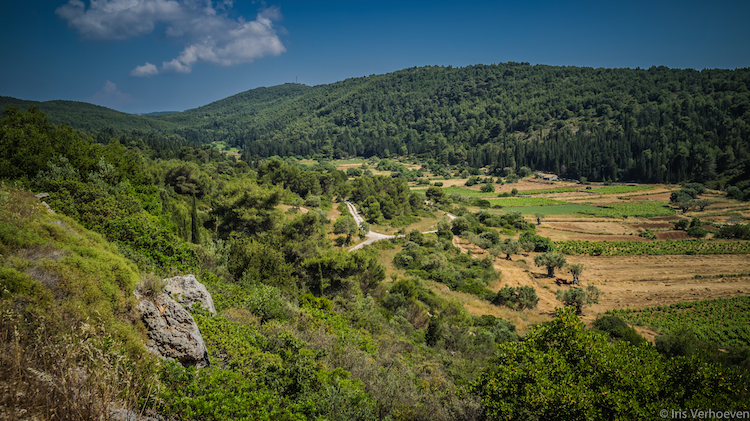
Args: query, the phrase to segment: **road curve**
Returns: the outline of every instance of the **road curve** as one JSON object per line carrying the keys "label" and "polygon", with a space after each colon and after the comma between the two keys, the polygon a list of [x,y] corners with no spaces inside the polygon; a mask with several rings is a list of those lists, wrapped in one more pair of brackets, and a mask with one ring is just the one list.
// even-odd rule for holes
{"label": "road curve", "polygon": [[[369,231],[366,236],[366,240],[362,242],[349,249],[350,252],[358,250],[365,246],[381,240],[394,238],[397,236],[386,234],[378,233],[373,231]],[[348,209],[358,226],[363,222],[364,222],[364,218],[359,214],[355,206],[350,201],[345,201]],[[451,220],[455,219],[456,217],[446,212],[446,216]],[[429,231],[422,233],[432,233],[438,231]]]}
{"label": "road curve", "polygon": [[[369,231],[366,235],[366,239],[365,241],[354,246],[348,251],[355,251],[365,246],[381,240],[395,238],[395,236],[386,234],[378,233],[373,231]],[[355,206],[349,201],[345,201],[348,209],[358,226],[363,222],[364,222],[364,218],[359,214]]]}

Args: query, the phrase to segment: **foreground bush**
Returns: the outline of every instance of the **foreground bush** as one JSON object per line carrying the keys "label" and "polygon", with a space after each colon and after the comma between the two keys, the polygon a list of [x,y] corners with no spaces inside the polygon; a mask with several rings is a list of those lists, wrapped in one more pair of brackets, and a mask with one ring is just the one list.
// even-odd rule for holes
{"label": "foreground bush", "polygon": [[471,386],[470,390],[480,396],[486,419],[612,420],[619,419],[658,419],[660,411],[666,408],[720,408],[734,411],[750,409],[750,387],[746,380],[748,372],[742,369],[731,369],[703,362],[696,358],[679,358],[664,360],[654,348],[647,345],[633,346],[623,342],[609,343],[603,334],[593,331],[586,331],[582,322],[569,309],[557,309],[557,316],[553,321],[537,326],[520,342],[510,342],[499,345],[498,356]]}

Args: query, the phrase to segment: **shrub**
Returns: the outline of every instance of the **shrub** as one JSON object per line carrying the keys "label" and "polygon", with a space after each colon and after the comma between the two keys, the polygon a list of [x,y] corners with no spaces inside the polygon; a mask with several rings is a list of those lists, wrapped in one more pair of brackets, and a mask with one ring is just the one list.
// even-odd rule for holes
{"label": "shrub", "polygon": [[674,222],[674,228],[677,230],[686,230],[689,226],[690,222],[686,219],[681,219]]}
{"label": "shrub", "polygon": [[721,227],[719,233],[716,234],[716,237],[721,238],[734,238],[746,240],[750,240],[750,224],[745,225],[741,225],[730,225]]}
{"label": "shrub", "polygon": [[167,284],[165,280],[158,276],[152,273],[148,274],[141,275],[142,281],[143,281],[141,290],[145,295],[150,296],[154,296],[159,294],[163,292]]}
{"label": "shrub", "polygon": [[538,303],[539,299],[534,288],[529,286],[515,287],[509,287],[507,284],[499,290],[492,303],[496,305],[503,306],[518,310],[522,310],[526,308],[535,308]]}
{"label": "shrub", "polygon": [[292,312],[289,303],[281,297],[281,291],[277,288],[272,286],[259,284],[248,287],[248,296],[244,304],[245,308],[260,318],[262,323],[272,320],[286,320]]}
{"label": "shrub", "polygon": [[639,234],[639,236],[645,238],[655,240],[656,238],[655,234],[648,228],[647,227],[644,231]]}
{"label": "shrub", "polygon": [[695,225],[687,229],[687,232],[688,236],[696,238],[701,238],[705,237],[708,233],[708,231],[704,229],[700,226]]}
{"label": "shrub", "polygon": [[639,335],[635,329],[627,325],[623,320],[616,316],[610,315],[606,315],[599,317],[594,321],[593,326],[596,329],[606,333],[613,339],[626,341],[633,345],[638,345],[646,342],[646,339]]}
{"label": "shrub", "polygon": [[529,231],[522,233],[519,239],[519,243],[530,242],[534,243],[534,251],[543,253],[552,251],[554,247],[552,242],[549,238],[540,236]]}

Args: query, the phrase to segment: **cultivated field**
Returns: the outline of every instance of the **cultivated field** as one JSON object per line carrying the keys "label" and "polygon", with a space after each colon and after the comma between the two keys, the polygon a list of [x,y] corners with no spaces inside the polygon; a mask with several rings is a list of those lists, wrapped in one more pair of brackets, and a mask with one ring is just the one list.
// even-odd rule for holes
{"label": "cultivated field", "polygon": [[[613,309],[640,308],[725,297],[750,296],[750,248],[746,242],[711,240],[719,225],[729,223],[748,223],[750,219],[750,205],[726,199],[723,193],[710,191],[700,197],[712,201],[702,212],[694,211],[683,214],[669,206],[670,193],[680,188],[676,185],[614,186],[593,185],[589,186],[560,181],[550,182],[528,177],[515,183],[493,184],[495,191],[490,193],[480,192],[481,184],[465,187],[466,179],[429,180],[442,182],[446,194],[456,193],[466,198],[467,202],[456,204],[474,212],[481,210],[471,202],[480,198],[502,207],[486,209],[491,213],[521,212],[529,222],[537,223],[534,214],[544,214],[541,225],[536,226],[537,233],[559,243],[578,244],[583,241],[606,244],[627,244],[615,249],[630,248],[642,243],[642,247],[660,250],[667,246],[672,254],[654,255],[633,249],[632,255],[606,255],[570,254],[566,256],[568,263],[584,263],[585,269],[580,279],[582,285],[594,285],[601,290],[600,303],[585,307],[583,319],[590,324],[597,315]],[[494,305],[473,295],[450,290],[440,283],[426,281],[426,285],[442,297],[456,299],[473,315],[491,314],[512,321],[522,333],[532,324],[551,319],[561,304],[556,298],[557,284],[546,276],[546,268],[534,266],[534,253],[514,255],[511,261],[499,258],[494,261],[495,269],[502,273],[502,278],[488,287],[495,292],[505,285],[535,287],[540,300],[536,309],[516,311]],[[674,221],[700,218],[709,234],[704,240],[685,247],[678,240],[689,238],[684,230],[675,230]],[[395,249],[381,250],[381,261],[386,265],[388,275],[407,276],[393,266],[392,257],[401,249],[398,245]],[[454,245],[478,258],[484,257],[486,251],[459,237],[454,237]],[[442,212],[435,212],[435,218],[423,218],[420,222],[405,228],[428,232],[442,216]],[[729,246],[734,254],[703,254]],[[639,326],[638,330],[651,340],[656,333]],[[338,165],[340,169],[361,166],[362,161]],[[519,197],[497,197],[516,188]],[[557,276],[572,278],[567,270],[557,270]],[[413,191],[424,192],[428,187],[412,184]],[[640,235],[646,230],[654,234],[655,240]],[[665,243],[666,239],[674,240],[673,244]],[[388,227],[390,233],[397,231]]]}

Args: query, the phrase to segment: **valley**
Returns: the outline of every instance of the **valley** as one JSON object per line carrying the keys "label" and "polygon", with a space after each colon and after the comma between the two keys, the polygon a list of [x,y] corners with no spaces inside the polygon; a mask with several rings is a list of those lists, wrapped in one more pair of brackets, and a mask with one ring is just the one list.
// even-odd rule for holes
{"label": "valley", "polygon": [[[713,406],[748,409],[750,256],[750,153],[746,70],[699,72],[675,69],[589,69],[510,63],[462,68],[424,67],[312,87],[294,84],[251,90],[186,112],[133,116],[90,105],[59,101],[37,102],[0,98],[6,107],[0,126],[0,419],[42,419],[54,412],[61,419],[94,419],[114,407],[175,419],[472,420],[540,414],[540,419],[555,419],[563,406],[584,419],[652,419],[654,408]],[[175,363],[151,351],[156,333],[141,309],[192,319],[206,349],[198,355]],[[212,297],[216,313],[187,303],[166,307],[165,283],[177,275],[192,275]]]}

